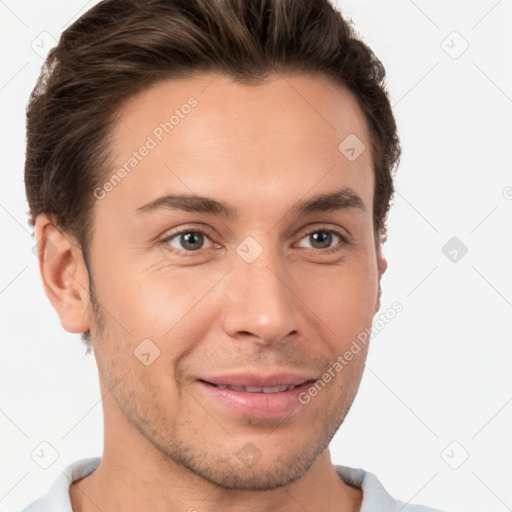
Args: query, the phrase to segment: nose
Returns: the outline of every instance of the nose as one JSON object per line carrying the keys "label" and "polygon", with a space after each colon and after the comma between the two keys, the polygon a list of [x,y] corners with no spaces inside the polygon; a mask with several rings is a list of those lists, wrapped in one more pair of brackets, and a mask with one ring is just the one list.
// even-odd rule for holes
{"label": "nose", "polygon": [[263,345],[288,343],[298,331],[298,321],[297,298],[290,284],[285,271],[277,256],[267,249],[254,261],[250,262],[235,254],[234,264],[225,281],[223,311],[223,328],[228,335],[236,339],[249,339],[253,342]]}

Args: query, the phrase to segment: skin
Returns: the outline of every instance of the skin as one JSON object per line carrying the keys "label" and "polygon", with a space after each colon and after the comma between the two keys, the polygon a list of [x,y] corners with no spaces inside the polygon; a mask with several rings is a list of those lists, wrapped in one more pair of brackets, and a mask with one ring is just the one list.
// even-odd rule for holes
{"label": "skin", "polygon": [[[301,405],[284,418],[254,418],[234,413],[206,395],[196,379],[202,375],[221,374],[248,369],[265,374],[283,371],[321,376],[371,322],[380,305],[378,284],[387,264],[375,242],[372,214],[374,180],[369,136],[363,113],[350,93],[321,75],[273,75],[257,86],[237,84],[225,76],[207,75],[156,84],[123,104],[112,139],[113,171],[123,164],[153,130],[192,95],[199,104],[104,198],[95,202],[91,268],[99,309],[96,314],[91,306],[88,274],[79,245],[43,214],[37,218],[35,236],[56,245],[56,255],[40,263],[45,290],[67,332],[80,333],[89,329],[99,372],[104,414],[104,455],[97,470],[71,486],[70,495],[74,511],[134,511],[150,508],[154,511],[276,511],[355,511],[360,509],[362,493],[339,479],[330,458],[328,444],[349,410],[359,386],[366,357],[365,347],[308,405]],[[239,209],[238,219],[224,219],[214,214],[169,210],[140,214],[136,210],[164,193],[193,194],[215,198]],[[348,187],[364,202],[365,210],[353,208],[294,217],[291,209],[298,200]],[[368,148],[352,163],[337,148],[348,134],[355,134]],[[134,350],[147,337],[160,349],[160,355],[147,367],[134,356]],[[181,229],[199,227],[209,230],[196,243],[200,250],[188,250],[181,237],[167,238]],[[249,235],[264,249],[256,260],[248,264],[235,249]],[[324,246],[340,249],[329,254],[309,234],[332,229],[347,237],[349,244],[342,244],[335,234]],[[250,467],[236,455],[250,442],[262,457]]]}

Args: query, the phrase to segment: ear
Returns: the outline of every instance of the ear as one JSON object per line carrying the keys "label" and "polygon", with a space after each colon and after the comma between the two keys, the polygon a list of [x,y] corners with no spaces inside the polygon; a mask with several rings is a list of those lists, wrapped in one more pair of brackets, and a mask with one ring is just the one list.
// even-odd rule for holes
{"label": "ear", "polygon": [[34,235],[38,249],[39,266],[44,287],[46,294],[57,313],[64,329],[71,333],[82,333],[89,330],[89,283],[87,270],[81,249],[72,236],[65,234],[46,214],[39,214],[36,219],[34,229]]}
{"label": "ear", "polygon": [[383,254],[379,254],[378,257],[377,261],[379,274],[378,279],[378,283],[379,287],[378,288],[375,312],[376,314],[379,310],[381,305],[381,286],[380,284],[381,278],[388,266],[387,261],[382,255]]}

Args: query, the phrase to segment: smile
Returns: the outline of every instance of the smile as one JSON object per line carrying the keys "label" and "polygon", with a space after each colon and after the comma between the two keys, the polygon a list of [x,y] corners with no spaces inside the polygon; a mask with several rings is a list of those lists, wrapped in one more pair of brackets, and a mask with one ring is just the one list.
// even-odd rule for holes
{"label": "smile", "polygon": [[300,393],[308,389],[315,380],[315,375],[301,375],[286,373],[263,375],[243,373],[220,376],[210,376],[201,378],[196,381],[207,402],[218,409],[223,413],[234,414],[238,416],[261,418],[277,418],[289,415],[304,406],[298,399]]}

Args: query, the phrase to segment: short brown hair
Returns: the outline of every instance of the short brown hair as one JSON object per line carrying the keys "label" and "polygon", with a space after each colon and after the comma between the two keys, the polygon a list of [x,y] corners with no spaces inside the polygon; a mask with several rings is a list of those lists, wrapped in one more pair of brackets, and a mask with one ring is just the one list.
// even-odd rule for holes
{"label": "short brown hair", "polygon": [[109,136],[115,124],[117,111],[127,99],[157,81],[190,76],[196,72],[220,72],[241,83],[256,84],[272,72],[299,72],[323,74],[352,91],[364,113],[371,136],[375,178],[373,220],[377,243],[385,239],[387,214],[393,192],[392,169],[398,163],[401,151],[394,118],[385,85],[385,69],[372,50],[358,38],[353,28],[327,0],[104,0],[89,10],[63,32],[57,46],[50,51],[27,108],[27,146],[25,170],[25,183],[30,212],[29,224],[33,227],[38,214],[47,213],[61,229],[73,235],[82,248],[89,275],[88,249],[93,233],[94,189],[103,183],[110,170],[109,151]]}

